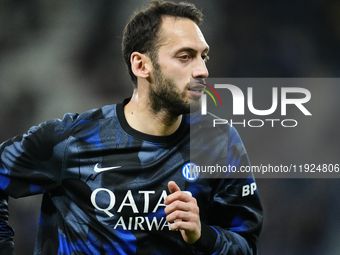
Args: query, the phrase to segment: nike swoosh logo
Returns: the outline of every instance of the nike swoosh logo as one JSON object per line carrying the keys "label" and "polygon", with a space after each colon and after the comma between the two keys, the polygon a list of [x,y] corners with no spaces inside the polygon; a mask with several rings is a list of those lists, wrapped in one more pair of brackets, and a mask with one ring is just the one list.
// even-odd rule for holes
{"label": "nike swoosh logo", "polygon": [[122,167],[120,166],[108,167],[104,168],[100,168],[98,167],[98,163],[97,163],[94,168],[94,171],[98,173],[101,172],[115,169],[120,168]]}

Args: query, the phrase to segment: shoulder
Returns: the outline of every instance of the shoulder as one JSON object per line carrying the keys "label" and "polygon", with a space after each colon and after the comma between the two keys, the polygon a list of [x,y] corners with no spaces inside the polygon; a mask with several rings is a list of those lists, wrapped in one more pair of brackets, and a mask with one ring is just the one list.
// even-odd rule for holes
{"label": "shoulder", "polygon": [[80,114],[76,113],[65,113],[62,119],[54,119],[41,123],[37,126],[32,126],[24,135],[23,133],[23,138],[30,137],[35,137],[45,141],[50,140],[55,142],[66,139],[73,134],[78,132],[83,129],[90,128],[98,125],[102,121],[114,117],[116,113],[116,105],[110,105],[90,110]]}
{"label": "shoulder", "polygon": [[87,125],[93,123],[97,123],[106,119],[108,119],[112,118],[116,116],[116,105],[108,105],[103,107],[90,110],[80,114],[78,113],[66,113],[63,117],[62,119],[56,119],[49,122],[54,125],[55,125],[58,130],[59,128],[59,131],[76,129],[85,125]]}
{"label": "shoulder", "polygon": [[78,113],[66,113],[63,118],[63,119],[59,121],[60,123],[65,125],[76,124],[80,124],[83,122],[87,122],[96,121],[107,118],[114,117],[116,114],[116,105],[108,105],[103,107],[90,110],[80,114]]}
{"label": "shoulder", "polygon": [[238,136],[238,133],[236,129],[228,123],[222,123],[220,118],[217,116],[213,114],[208,112],[206,115],[202,115],[198,112],[193,112],[195,113],[187,114],[186,117],[186,121],[190,126],[190,130],[193,132],[203,132],[207,134],[221,135],[228,136]]}
{"label": "shoulder", "polygon": [[186,115],[186,121],[190,127],[190,138],[192,143],[196,143],[210,145],[214,144],[214,147],[224,147],[224,149],[230,149],[233,147],[242,148],[244,147],[243,142],[236,128],[229,124],[230,123],[217,124],[216,120],[222,120],[218,117],[208,112],[205,116],[197,112]]}

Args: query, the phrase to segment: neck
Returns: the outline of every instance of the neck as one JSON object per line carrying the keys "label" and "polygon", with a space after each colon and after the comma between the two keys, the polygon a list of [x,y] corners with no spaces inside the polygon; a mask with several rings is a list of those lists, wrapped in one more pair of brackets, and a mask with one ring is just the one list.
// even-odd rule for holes
{"label": "neck", "polygon": [[165,136],[173,134],[179,127],[182,119],[182,115],[178,116],[173,116],[167,111],[163,109],[159,111],[155,112],[152,108],[146,97],[139,94],[137,90],[135,90],[131,99],[129,103],[125,106],[124,111],[125,116],[128,123],[131,127],[138,131],[149,135],[160,136]]}

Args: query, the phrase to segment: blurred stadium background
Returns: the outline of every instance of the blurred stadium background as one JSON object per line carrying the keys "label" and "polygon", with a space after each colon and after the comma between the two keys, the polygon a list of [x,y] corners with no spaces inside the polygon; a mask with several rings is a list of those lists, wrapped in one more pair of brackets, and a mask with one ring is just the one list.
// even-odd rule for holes
{"label": "blurred stadium background", "polygon": [[[125,70],[120,48],[123,27],[134,10],[142,8],[148,1],[136,0],[117,1],[113,0],[81,1],[59,0],[0,0],[0,142],[24,132],[31,126],[50,119],[61,118],[65,112],[82,112],[95,107],[119,102],[132,93],[132,86]],[[209,65],[210,77],[340,77],[340,2],[336,0],[237,0],[191,0],[206,14],[202,30],[211,48]],[[340,254],[340,179],[257,179],[258,185],[265,213],[264,227],[259,244],[259,253],[265,255],[293,255]],[[15,227],[16,255],[32,255],[41,199],[39,196],[10,201],[11,224]],[[306,132],[303,146],[315,147],[315,154],[320,157],[324,146],[335,155],[339,155],[339,139],[334,143],[334,134],[339,133],[339,103],[337,90],[322,91],[332,104],[319,103],[320,110],[327,110],[327,116]],[[262,156],[263,151],[258,146],[260,138],[262,148],[267,148],[274,142],[266,140],[266,134],[260,133],[255,139],[241,131],[251,162]],[[268,157],[284,157],[288,159],[298,157],[298,153],[292,149],[286,151],[285,155],[268,155]],[[277,146],[289,139],[288,135],[277,138]]]}

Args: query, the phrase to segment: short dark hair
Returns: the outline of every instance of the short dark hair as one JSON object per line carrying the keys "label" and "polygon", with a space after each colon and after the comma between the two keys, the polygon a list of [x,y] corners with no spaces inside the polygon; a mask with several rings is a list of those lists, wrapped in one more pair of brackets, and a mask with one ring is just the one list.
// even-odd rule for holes
{"label": "short dark hair", "polygon": [[158,49],[157,45],[159,33],[163,17],[166,16],[184,18],[192,19],[198,26],[203,22],[203,13],[192,4],[184,2],[178,3],[168,2],[164,2],[161,0],[154,0],[146,10],[135,13],[131,18],[124,30],[122,42],[122,53],[127,66],[128,71],[135,87],[137,86],[137,78],[133,73],[131,67],[130,58],[132,53],[136,52],[149,54],[150,57],[155,55],[155,53]]}

